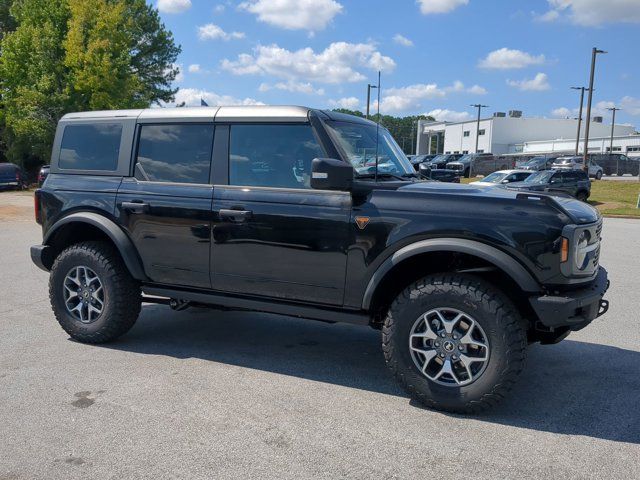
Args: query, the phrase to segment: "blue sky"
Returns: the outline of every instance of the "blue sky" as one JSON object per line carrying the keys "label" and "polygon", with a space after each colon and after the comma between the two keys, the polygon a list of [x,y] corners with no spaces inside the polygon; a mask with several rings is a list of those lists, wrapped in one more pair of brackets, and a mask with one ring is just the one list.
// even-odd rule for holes
{"label": "blue sky", "polygon": [[568,87],[587,85],[591,52],[593,45],[610,52],[598,57],[594,103],[595,114],[611,115],[605,108],[615,105],[624,109],[616,115],[620,122],[640,125],[640,63],[637,49],[640,42],[640,0],[251,0],[239,2],[195,0],[154,0],[163,20],[184,50],[177,61],[182,71],[175,85],[180,89],[176,100],[198,105],[201,96],[211,105],[239,103],[298,104],[322,108],[348,107],[364,110],[367,82],[375,83],[378,69],[382,70],[381,113],[397,115],[430,113],[442,120],[460,120],[473,116],[472,102],[490,105],[489,111],[523,110],[526,116],[562,117],[576,115],[579,94]]}

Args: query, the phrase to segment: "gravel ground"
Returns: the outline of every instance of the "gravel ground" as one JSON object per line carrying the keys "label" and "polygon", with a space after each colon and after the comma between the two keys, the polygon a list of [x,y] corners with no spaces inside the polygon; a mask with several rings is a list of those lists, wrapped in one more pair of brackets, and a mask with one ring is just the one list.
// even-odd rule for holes
{"label": "gravel ground", "polygon": [[0,192],[0,479],[150,478],[414,478],[421,476],[436,478],[640,478],[640,335],[638,311],[640,220],[605,219],[602,262],[609,270],[612,286],[607,296],[612,305],[606,316],[556,346],[531,346],[525,372],[509,398],[492,412],[472,418],[427,411],[413,404],[396,385],[385,369],[378,332],[362,327],[335,325],[261,314],[197,310],[173,312],[166,307],[146,305],[135,328],[118,342],[103,346],[88,346],[71,341],[55,322],[47,299],[47,275],[31,263],[27,247],[40,241],[40,229],[31,220],[30,197]]}

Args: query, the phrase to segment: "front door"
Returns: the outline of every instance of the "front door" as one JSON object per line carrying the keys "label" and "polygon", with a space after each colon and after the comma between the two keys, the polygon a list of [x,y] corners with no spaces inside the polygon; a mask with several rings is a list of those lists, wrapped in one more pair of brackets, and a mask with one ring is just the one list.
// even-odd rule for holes
{"label": "front door", "polygon": [[213,199],[213,238],[211,262],[212,286],[215,290],[331,305],[341,305],[343,301],[351,203],[350,193],[312,190],[309,186],[311,160],[325,155],[309,124],[231,124],[228,139],[228,184],[215,184]]}
{"label": "front door", "polygon": [[209,265],[210,259],[211,205],[213,187],[209,182],[214,128],[213,123],[203,124],[148,124],[139,126],[134,176],[124,179],[119,189],[116,204],[120,222],[134,243],[141,257],[146,274],[153,282],[172,285],[210,288]]}

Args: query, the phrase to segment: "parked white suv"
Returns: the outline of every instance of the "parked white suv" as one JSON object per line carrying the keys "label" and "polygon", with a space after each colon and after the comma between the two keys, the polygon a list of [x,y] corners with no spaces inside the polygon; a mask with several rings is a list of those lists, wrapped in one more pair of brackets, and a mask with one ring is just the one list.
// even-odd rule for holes
{"label": "parked white suv", "polygon": [[[583,170],[583,156],[564,156],[562,157],[558,157],[553,163],[551,168],[556,169],[562,169]],[[589,172],[588,170],[589,177],[599,180],[603,174],[603,168],[592,160],[589,160],[588,165]]]}

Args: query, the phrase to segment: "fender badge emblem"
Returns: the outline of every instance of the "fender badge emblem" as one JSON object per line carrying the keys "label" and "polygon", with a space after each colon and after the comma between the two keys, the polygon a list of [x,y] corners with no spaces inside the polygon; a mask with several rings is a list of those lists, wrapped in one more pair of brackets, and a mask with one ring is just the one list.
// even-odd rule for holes
{"label": "fender badge emblem", "polygon": [[355,221],[359,229],[364,230],[364,229],[367,225],[369,223],[370,217],[358,216],[356,218],[355,216]]}

